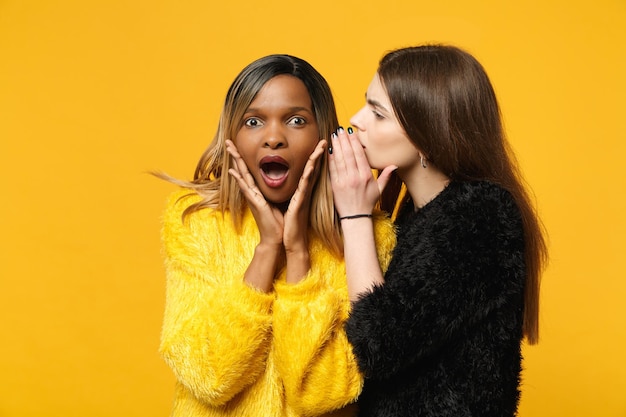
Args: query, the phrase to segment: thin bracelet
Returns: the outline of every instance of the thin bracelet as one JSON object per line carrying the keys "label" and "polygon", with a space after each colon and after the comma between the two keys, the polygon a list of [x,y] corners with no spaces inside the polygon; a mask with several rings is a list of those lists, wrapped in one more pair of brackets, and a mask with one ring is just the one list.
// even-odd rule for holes
{"label": "thin bracelet", "polygon": [[371,214],[356,214],[354,215],[353,215],[341,217],[338,219],[341,221],[345,219],[349,219],[364,218],[371,218],[374,216]]}

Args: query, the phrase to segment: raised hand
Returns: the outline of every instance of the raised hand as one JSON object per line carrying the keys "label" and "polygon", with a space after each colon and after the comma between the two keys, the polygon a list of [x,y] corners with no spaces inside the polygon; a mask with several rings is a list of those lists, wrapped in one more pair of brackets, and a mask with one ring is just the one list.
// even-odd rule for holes
{"label": "raised hand", "polygon": [[314,178],[320,156],[325,152],[326,140],[321,140],[309,158],[305,166],[297,188],[291,199],[287,210],[284,215],[284,227],[283,242],[285,247],[287,267],[286,274],[287,282],[294,283],[299,282],[306,274],[310,268],[310,259],[308,249],[308,238],[310,203],[314,182],[311,180]]}
{"label": "raised hand", "polygon": [[313,152],[310,156],[304,168],[296,190],[291,198],[288,208],[284,215],[284,227],[283,242],[287,251],[298,249],[307,249],[306,241],[307,233],[309,226],[309,213],[313,184],[312,180],[317,169],[319,157],[325,152],[326,140],[321,140],[317,145]]}
{"label": "raised hand", "polygon": [[371,214],[376,203],[388,181],[391,174],[396,167],[394,166],[386,167],[378,178],[374,177],[363,148],[356,135],[352,132],[348,133],[340,128],[337,133],[332,135],[332,152],[329,156],[329,169],[335,205],[337,211],[340,216],[348,216],[358,214]]}
{"label": "raised hand", "polygon": [[[357,137],[350,131],[348,135],[343,129],[339,129],[336,135],[332,135],[332,152],[329,156],[329,168],[335,206],[340,217],[371,214],[376,202],[387,183],[390,175],[396,167],[390,166],[385,168],[378,179],[374,177],[362,146]],[[375,244],[373,222],[366,217],[353,219],[346,219],[341,222],[344,239],[344,257],[346,264],[346,271],[349,297],[353,301],[357,300],[360,294],[370,290],[373,286],[382,284],[384,280],[378,261]]]}
{"label": "raised hand", "polygon": [[246,165],[232,141],[226,140],[226,148],[234,160],[233,168],[229,169],[229,174],[236,179],[255,219],[260,232],[260,241],[255,250],[254,255],[244,275],[244,280],[248,285],[265,292],[272,292],[274,277],[284,261],[283,230],[283,216],[279,209],[268,203],[256,184]]}
{"label": "raised hand", "polygon": [[271,244],[282,244],[283,240],[283,216],[279,209],[267,202],[264,196],[257,186],[253,177],[250,173],[243,159],[232,141],[226,140],[226,149],[232,157],[234,162],[233,167],[229,170],[229,174],[233,176],[237,181],[243,194],[246,199],[258,226],[262,243],[266,241]]}

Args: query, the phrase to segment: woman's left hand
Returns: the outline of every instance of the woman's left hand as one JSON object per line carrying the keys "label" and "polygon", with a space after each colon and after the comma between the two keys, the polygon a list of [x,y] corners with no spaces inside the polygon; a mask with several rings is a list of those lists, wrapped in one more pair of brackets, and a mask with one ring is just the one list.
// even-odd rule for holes
{"label": "woman's left hand", "polygon": [[320,140],[313,152],[310,156],[304,168],[296,190],[291,198],[287,211],[284,214],[284,228],[283,241],[286,251],[308,251],[308,246],[307,237],[309,226],[309,215],[311,198],[314,181],[312,181],[318,164],[319,159],[325,150],[326,144],[326,140]]}

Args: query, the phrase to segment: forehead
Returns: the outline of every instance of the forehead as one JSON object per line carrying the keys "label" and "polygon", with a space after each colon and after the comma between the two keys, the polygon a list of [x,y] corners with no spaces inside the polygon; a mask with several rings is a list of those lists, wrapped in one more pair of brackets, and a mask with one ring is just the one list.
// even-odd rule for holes
{"label": "forehead", "polygon": [[389,102],[388,96],[386,91],[383,85],[379,75],[376,73],[370,83],[367,90],[367,98],[382,102],[382,101]]}
{"label": "forehead", "polygon": [[308,91],[302,80],[294,76],[288,75],[278,75],[269,80],[261,89],[252,102],[250,108],[269,107],[273,108],[278,107],[299,107],[311,110],[312,102]]}

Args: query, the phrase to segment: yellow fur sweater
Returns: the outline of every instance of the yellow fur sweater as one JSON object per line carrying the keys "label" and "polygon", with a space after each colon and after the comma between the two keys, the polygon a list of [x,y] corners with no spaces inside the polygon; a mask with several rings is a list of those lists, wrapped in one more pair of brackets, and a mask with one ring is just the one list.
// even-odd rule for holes
{"label": "yellow fur sweater", "polygon": [[[177,381],[172,416],[196,417],[207,416],[277,417],[282,416],[351,416],[355,414],[354,401],[361,391],[363,380],[344,331],[344,324],[350,311],[344,261],[335,257],[316,239],[310,238],[311,270],[299,284],[286,284],[284,271],[276,278],[274,292],[266,294],[255,290],[242,281],[259,239],[258,229],[251,213],[245,212],[241,234],[237,234],[229,214],[209,209],[197,211],[181,221],[182,210],[200,198],[196,195],[180,199],[191,191],[182,189],[171,196],[164,216],[162,232],[167,280],[165,313],[161,339],[160,352],[175,374]],[[380,263],[385,271],[396,239],[391,221],[379,215],[375,220],[376,237]]]}

